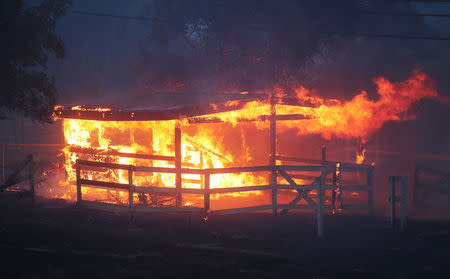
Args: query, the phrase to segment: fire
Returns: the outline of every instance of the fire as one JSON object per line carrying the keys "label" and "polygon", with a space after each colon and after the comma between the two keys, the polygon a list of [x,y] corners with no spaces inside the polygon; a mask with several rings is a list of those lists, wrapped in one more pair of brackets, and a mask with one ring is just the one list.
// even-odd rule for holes
{"label": "fire", "polygon": [[[73,119],[63,119],[65,141],[67,145],[64,149],[67,180],[63,182],[70,189],[64,197],[69,198],[75,194],[75,175],[74,164],[77,159],[85,159],[123,164],[174,168],[174,162],[161,160],[151,160],[130,158],[115,156],[101,156],[102,152],[113,152],[174,156],[174,129],[177,124],[182,129],[181,150],[182,166],[192,168],[219,168],[251,165],[255,163],[254,158],[262,151],[248,144],[249,140],[239,129],[267,129],[269,117],[275,112],[277,116],[290,115],[300,115],[306,119],[277,121],[278,132],[296,128],[298,135],[319,134],[328,139],[334,136],[344,138],[360,138],[363,142],[386,122],[403,120],[401,114],[407,111],[411,104],[425,97],[434,98],[439,97],[429,77],[417,69],[408,80],[400,82],[391,82],[382,77],[374,79],[378,97],[375,101],[369,98],[367,92],[363,91],[348,101],[328,100],[315,96],[307,89],[301,86],[295,90],[297,99],[316,105],[307,107],[282,104],[283,92],[276,88],[274,93],[278,98],[273,107],[268,100],[247,102],[241,109],[195,117],[198,120],[219,119],[221,123],[204,122],[200,124],[192,124],[193,117],[180,120],[158,121],[100,121]],[[211,188],[268,184],[268,174],[243,173],[241,174],[217,174],[211,176]],[[164,173],[138,174],[134,175],[134,185],[141,186],[175,187],[175,175]],[[89,179],[128,183],[127,171],[85,171],[83,175]],[[83,187],[83,193],[119,202],[127,199],[126,193],[116,193],[113,198],[111,191]],[[183,188],[202,188],[203,184],[201,175],[183,174]],[[88,109],[77,105],[71,110],[84,110],[111,111],[107,108]],[[73,151],[74,147],[94,151],[89,154]],[[365,156],[365,149],[357,157],[357,163],[363,163]],[[229,194],[227,195],[260,195],[260,192]],[[225,136],[233,137],[233,141],[227,141]],[[193,201],[186,201],[184,205],[192,205]],[[236,101],[230,101],[228,105],[235,105]],[[240,94],[249,94],[245,90]]]}
{"label": "fire", "polygon": [[363,151],[362,149],[360,153],[359,151],[356,155],[356,163],[358,164],[362,164],[364,162],[365,158],[366,149],[363,149]]}
{"label": "fire", "polygon": [[[295,89],[297,99],[317,105],[314,107],[305,107],[282,104],[280,98],[275,106],[277,115],[294,114],[304,115],[306,119],[301,121],[279,121],[277,125],[282,131],[288,129],[296,129],[299,135],[314,134],[319,134],[326,139],[333,137],[346,138],[359,138],[364,142],[385,123],[389,121],[398,121],[414,119],[412,115],[407,118],[401,116],[412,104],[424,98],[439,98],[431,79],[417,68],[406,81],[392,82],[383,77],[374,78],[374,82],[377,88],[377,100],[369,99],[367,91],[361,92],[348,101],[328,100],[313,95],[311,91],[302,86]],[[240,110],[226,112],[205,116],[205,118],[215,117],[235,125],[241,119],[256,119],[263,115],[270,115],[271,107],[269,101],[254,101],[248,103]],[[285,93],[276,88],[274,93],[279,97],[285,97]],[[262,127],[261,122],[257,122],[257,127]]]}
{"label": "fire", "polygon": [[83,111],[98,111],[102,112],[111,111],[111,109],[109,108],[100,108],[102,107],[94,108],[86,108],[82,106],[78,105],[79,106],[74,106],[71,108],[72,110]]}
{"label": "fire", "polygon": [[[438,98],[438,95],[430,78],[425,74],[419,70],[415,70],[409,79],[405,81],[393,83],[383,77],[374,78],[374,82],[377,88],[377,92],[378,100],[373,100],[369,99],[366,90],[353,97],[350,101],[343,102],[335,99],[333,105],[327,105],[323,99],[316,97],[315,102],[322,104],[317,108],[302,108],[297,112],[309,115],[313,119],[303,121],[301,125],[296,125],[296,123],[286,122],[280,124],[283,126],[297,129],[299,135],[312,134],[321,134],[324,138],[329,139],[333,136],[343,138],[361,138],[364,142],[387,121],[399,121],[408,119],[402,118],[401,114],[407,111],[412,104],[424,98]],[[310,92],[301,86],[297,91],[299,97],[306,97],[310,98]]]}
{"label": "fire", "polygon": [[[174,156],[174,129],[178,121],[132,121],[126,122],[81,120],[75,119],[64,119],[64,133],[67,146],[63,150],[66,156],[66,162],[65,166],[68,177],[66,183],[70,185],[76,180],[74,165],[77,159],[85,159],[123,164],[162,167],[175,167],[173,162],[157,160],[149,160],[119,157],[101,156],[100,153],[110,151],[125,153],[151,154],[169,156]],[[182,125],[182,166],[190,168],[221,168],[235,166],[236,162],[246,164],[251,158],[245,151],[239,155],[235,155],[226,149],[222,136],[213,129],[201,129]],[[234,174],[216,174],[211,176],[211,188],[240,186],[247,185],[259,185],[265,183],[266,175]],[[175,174],[156,173],[148,174],[134,176],[134,185],[139,186],[175,187]],[[88,179],[125,183],[128,183],[128,175],[126,171],[114,171],[110,170],[105,172],[84,171]],[[200,189],[203,185],[202,176],[193,174],[183,174],[183,187]],[[83,194],[99,197],[104,194],[105,190],[83,188]],[[97,152],[95,154],[84,154],[74,151],[74,148],[82,148]],[[116,199],[126,200],[126,195],[124,194]],[[236,195],[249,195],[248,192]],[[187,206],[193,203],[187,201]],[[261,193],[252,193],[257,195]],[[75,191],[74,187],[71,191]]]}

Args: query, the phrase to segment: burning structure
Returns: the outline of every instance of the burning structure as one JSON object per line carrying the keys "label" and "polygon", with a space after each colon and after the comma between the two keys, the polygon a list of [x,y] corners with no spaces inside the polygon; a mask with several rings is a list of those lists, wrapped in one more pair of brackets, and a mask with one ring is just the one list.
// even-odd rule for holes
{"label": "burning structure", "polygon": [[[64,149],[67,179],[62,183],[66,188],[63,198],[71,199],[89,205],[105,205],[117,207],[130,207],[136,210],[158,210],[195,211],[223,213],[242,211],[272,210],[274,214],[292,209],[317,209],[320,215],[323,209],[356,209],[373,210],[373,182],[374,166],[364,162],[364,149],[360,150],[356,163],[328,161],[324,149],[320,160],[307,159],[289,154],[283,155],[277,151],[277,133],[293,129],[297,135],[319,134],[328,139],[333,137],[358,138],[363,142],[386,122],[403,120],[401,114],[407,110],[411,104],[425,97],[438,97],[429,78],[420,71],[415,71],[409,79],[403,82],[392,83],[384,78],[374,79],[378,90],[378,100],[369,99],[366,92],[362,92],[349,101],[327,100],[317,97],[303,87],[296,88],[294,97],[275,87],[270,94],[249,94],[245,92],[229,95],[202,96],[204,103],[182,101],[184,105],[165,107],[146,106],[142,101],[132,107],[108,105],[102,106],[56,106],[54,116],[63,120],[65,141],[67,145]],[[344,204],[346,192],[364,204]],[[344,183],[344,176],[350,181]]]}

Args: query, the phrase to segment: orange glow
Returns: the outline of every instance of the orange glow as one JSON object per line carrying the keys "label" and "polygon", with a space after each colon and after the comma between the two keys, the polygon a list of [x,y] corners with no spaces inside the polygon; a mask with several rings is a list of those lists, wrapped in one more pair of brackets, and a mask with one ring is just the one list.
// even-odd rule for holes
{"label": "orange glow", "polygon": [[356,163],[358,164],[362,164],[364,162],[365,158],[366,149],[363,149],[360,154],[359,151],[356,155]]}
{"label": "orange glow", "polygon": [[[65,168],[68,178],[62,183],[70,189],[63,198],[74,199],[76,191],[74,184],[75,174],[74,164],[77,159],[85,159],[113,163],[143,166],[165,167],[174,168],[174,162],[159,160],[138,159],[90,154],[82,154],[70,150],[74,147],[85,148],[98,152],[113,151],[125,153],[148,154],[174,156],[174,133],[175,125],[180,125],[182,131],[181,146],[182,166],[190,168],[220,168],[250,165],[256,154],[249,151],[253,147],[243,132],[236,129],[268,129],[267,117],[272,113],[270,101],[249,101],[241,109],[196,117],[201,120],[220,119],[223,123],[212,123],[190,124],[189,119],[162,121],[100,121],[73,119],[64,119],[64,134],[66,146],[63,150],[65,157]],[[313,107],[306,107],[283,104],[278,97],[275,109],[277,115],[299,115],[308,118],[301,120],[285,120],[277,122],[278,133],[291,129],[296,129],[298,135],[319,134],[326,139],[333,137],[350,138],[359,138],[365,141],[386,122],[403,120],[401,113],[406,112],[411,104],[423,98],[438,96],[427,76],[417,69],[407,81],[393,83],[382,77],[374,79],[377,89],[378,99],[372,100],[368,98],[367,93],[363,91],[348,101],[326,100],[312,95],[310,91],[300,85],[296,90],[296,99],[317,105]],[[241,173],[239,174],[216,174],[211,176],[210,188],[219,188],[269,184],[268,173]],[[175,175],[164,173],[136,173],[133,178],[135,186],[175,187]],[[87,179],[124,183],[128,184],[128,172],[120,170],[109,170],[97,171],[87,170],[82,172],[82,176]],[[83,194],[91,197],[117,203],[127,203],[127,193],[83,187]],[[191,174],[182,174],[182,187],[202,189],[203,185],[202,176]],[[243,192],[241,193],[223,194],[230,196],[261,195],[261,192]],[[71,110],[84,110],[111,111],[107,108],[87,109],[77,105]],[[363,163],[365,156],[365,149],[361,154],[357,154],[357,163]],[[275,89],[276,96],[281,97],[285,95],[280,89]],[[199,202],[188,200],[183,205],[190,206]],[[226,105],[234,106],[240,101],[229,101]],[[244,120],[257,120],[252,122],[237,123]],[[212,103],[211,108],[218,107]],[[232,141],[226,140],[231,137]]]}
{"label": "orange glow", "polygon": [[[377,100],[372,100],[368,98],[366,90],[353,97],[350,101],[343,102],[338,100],[333,100],[334,104],[327,105],[324,100],[320,98],[315,98],[314,101],[322,104],[317,108],[304,108],[291,110],[291,113],[296,110],[298,114],[303,112],[314,119],[303,121],[301,125],[287,121],[281,123],[280,127],[296,128],[299,135],[312,134],[321,134],[325,139],[329,139],[333,136],[343,138],[361,138],[364,142],[387,121],[398,121],[411,119],[402,118],[401,114],[407,111],[412,104],[424,98],[437,98],[438,95],[434,88],[433,84],[429,77],[419,70],[415,70],[410,78],[402,82],[391,82],[383,77],[374,78],[374,82],[377,87]],[[301,87],[297,90],[297,95],[305,98],[310,98],[309,92],[305,88]]]}
{"label": "orange glow", "polygon": [[111,111],[111,109],[109,108],[85,108],[79,105],[78,106],[74,106],[71,108],[72,110],[83,111],[101,111],[99,112],[106,111]]}

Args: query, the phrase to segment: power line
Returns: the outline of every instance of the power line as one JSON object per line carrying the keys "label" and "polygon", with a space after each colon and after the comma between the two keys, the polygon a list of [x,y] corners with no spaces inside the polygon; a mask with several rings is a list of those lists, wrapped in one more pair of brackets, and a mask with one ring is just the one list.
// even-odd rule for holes
{"label": "power line", "polygon": [[112,14],[102,13],[93,12],[77,10],[73,10],[72,12],[73,14],[77,14],[93,16],[108,17],[117,18],[134,20],[153,21],[162,21],[162,20],[158,18],[142,17],[131,16],[121,15]]}
{"label": "power line", "polygon": [[[426,40],[445,41],[449,41],[450,37],[419,36],[402,35],[388,34],[366,33],[346,32],[330,32],[320,32],[325,34],[340,35],[348,35],[364,37],[385,38],[407,39]],[[87,11],[75,10],[71,13],[77,14],[93,16],[109,17],[133,20],[154,21],[164,21],[158,18],[140,17],[111,14],[91,12]],[[385,15],[414,16],[441,16],[450,17],[450,15],[444,14],[416,14],[404,13],[382,12],[374,12],[366,11],[362,13],[381,15]]]}
{"label": "power line", "polygon": [[399,12],[379,11],[363,11],[365,10],[361,11],[361,14],[374,15],[380,15],[395,16],[414,17],[423,17],[427,16],[432,17],[450,17],[450,14],[445,14],[425,13],[427,14],[421,13],[413,13]]}
{"label": "power line", "polygon": [[326,32],[321,32],[321,33],[333,35],[347,35],[363,37],[385,38],[407,39],[426,40],[446,41],[450,41],[450,37],[445,37],[423,36],[416,36],[404,35],[386,34],[368,33],[346,32],[338,32],[332,31],[334,32],[324,31]]}

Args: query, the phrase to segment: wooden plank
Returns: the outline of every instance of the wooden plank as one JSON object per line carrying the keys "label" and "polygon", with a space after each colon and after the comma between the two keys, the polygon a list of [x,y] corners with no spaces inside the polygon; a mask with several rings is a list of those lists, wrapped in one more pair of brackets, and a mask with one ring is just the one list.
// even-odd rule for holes
{"label": "wooden plank", "polygon": [[[210,117],[204,116],[206,117],[196,117],[190,118],[187,120],[189,124],[193,124],[214,123],[225,123],[229,121],[230,120],[224,120],[218,117]],[[283,114],[281,115],[276,115],[275,118],[278,121],[290,121],[310,119],[312,118],[310,116],[306,116],[302,114]],[[270,115],[262,115],[252,118],[236,118],[231,121],[241,122],[245,122],[266,121],[270,120],[272,116]]]}
{"label": "wooden plank", "polygon": [[129,153],[119,152],[115,150],[100,150],[92,148],[86,148],[75,146],[69,146],[69,148],[68,148],[70,152],[86,154],[93,154],[103,156],[112,156],[128,158],[143,159],[153,160],[168,161],[175,161],[175,157],[171,156],[155,155],[149,154]]}
{"label": "wooden plank", "polygon": [[[191,212],[201,212],[205,209],[197,207],[145,207],[137,206],[133,208],[135,212]],[[88,201],[82,200],[81,205],[83,206],[101,209],[116,210],[129,212],[129,207],[127,206],[115,204],[111,204],[94,201]]]}
{"label": "wooden plank", "polygon": [[287,156],[276,156],[276,158],[277,160],[293,162],[307,163],[323,165],[335,165],[336,163],[337,162],[329,161],[325,161],[316,159],[306,158],[297,157]]}
{"label": "wooden plank", "polygon": [[190,117],[234,110],[242,108],[246,101],[242,100],[235,105],[230,105],[226,103],[219,103],[213,108],[208,105],[196,105],[190,104],[168,109],[158,109],[154,110],[150,109],[135,109],[131,110],[127,109],[112,109],[108,111],[97,111],[92,109],[74,110],[70,107],[59,107],[54,110],[55,116],[58,118],[64,118],[79,119],[103,121],[163,121],[179,119],[184,119]]}
{"label": "wooden plank", "polygon": [[141,166],[137,166],[134,168],[136,172],[148,172],[153,173],[151,172],[164,173],[176,173],[176,169],[174,168],[156,167],[149,167]]}
{"label": "wooden plank", "polygon": [[208,172],[211,174],[216,174],[231,173],[250,172],[258,172],[271,171],[274,169],[270,166],[256,166],[252,167],[240,167],[222,168],[204,169],[204,171]]}
{"label": "wooden plank", "polygon": [[128,170],[128,184],[129,194],[128,192],[129,200],[129,205],[130,209],[133,208],[133,199],[134,193],[133,176],[133,172],[132,170]]}
{"label": "wooden plank", "polygon": [[170,194],[174,194],[176,193],[176,189],[171,187],[165,187],[147,186],[135,186],[135,192],[138,193],[157,193]]}
{"label": "wooden plank", "polygon": [[[299,189],[306,190],[310,191],[310,190],[318,188],[316,184],[312,184],[298,185],[294,186],[292,185],[278,184],[277,186],[278,190],[295,190]],[[332,185],[323,185],[323,188],[327,190],[331,190],[334,189],[334,186]]]}
{"label": "wooden plank", "polygon": [[290,171],[301,171],[310,172],[308,171],[324,172],[329,171],[329,172],[333,171],[335,167],[333,166],[304,166],[286,165],[282,165],[280,166],[276,166],[277,170]]}
{"label": "wooden plank", "polygon": [[182,202],[182,195],[180,191],[182,187],[182,183],[181,156],[182,156],[181,151],[181,129],[177,122],[175,126],[175,135],[174,139],[175,145],[175,170],[176,168],[175,177],[175,187],[177,191],[175,198],[177,207],[180,207]]}
{"label": "wooden plank", "polygon": [[163,212],[174,213],[199,212],[203,212],[205,208],[201,207],[186,207],[182,206],[178,207],[145,207],[138,206],[134,207],[134,212]]}
{"label": "wooden plank", "polygon": [[0,185],[0,190],[3,190],[11,186],[21,182],[19,179],[20,179],[19,173],[23,170],[28,163],[32,161],[33,158],[31,154],[30,154],[17,166],[14,172],[10,175],[8,177],[3,183],[4,184]]}
{"label": "wooden plank", "polygon": [[29,177],[30,192],[32,199],[34,202],[35,194],[34,176],[34,164],[33,157],[31,157],[31,159],[29,163],[29,174],[28,179]]}
{"label": "wooden plank", "polygon": [[238,213],[256,211],[270,210],[272,209],[272,205],[270,204],[271,205],[266,205],[249,207],[235,208],[229,209],[215,210],[211,211],[211,214],[218,215],[234,214]]}
{"label": "wooden plank", "polygon": [[201,184],[201,180],[199,179],[183,178],[182,177],[182,181],[183,185],[185,183],[192,184],[196,184],[200,185]]}
{"label": "wooden plank", "polygon": [[[179,191],[175,188],[169,187],[165,187],[145,186],[135,186],[135,192],[140,193],[157,193],[174,194],[174,195]],[[183,188],[179,190],[180,193],[193,194],[203,194],[205,193],[205,189],[199,189]]]}
{"label": "wooden plank", "polygon": [[[276,167],[276,160],[275,158],[277,154],[277,143],[276,120],[277,122],[276,115],[275,96],[274,92],[272,92],[270,100],[271,111],[270,120],[269,135],[270,139],[270,151],[269,166]],[[272,191],[271,195],[272,201],[272,210],[273,216],[277,216],[277,177],[277,172],[274,167],[271,174],[271,179]]]}
{"label": "wooden plank", "polygon": [[[311,205],[315,205],[315,202],[309,197],[305,191],[301,189],[297,189],[298,195],[298,201],[297,198],[293,200],[290,204],[294,205],[295,204],[300,200],[303,198]],[[281,170],[279,170],[278,173],[285,179],[289,182],[291,186],[298,186],[289,176],[285,171]]]}
{"label": "wooden plank", "polygon": [[205,218],[209,215],[210,209],[210,192],[209,194],[210,186],[210,177],[209,173],[208,173],[204,175],[204,187],[205,191],[204,198],[204,210]]}
{"label": "wooden plank", "polygon": [[94,161],[82,160],[78,160],[78,158],[76,162],[81,166],[89,166],[103,168],[115,169],[130,170],[134,170],[134,166],[130,165],[121,164],[107,163]]}
{"label": "wooden plank", "polygon": [[129,190],[129,185],[127,184],[110,182],[100,181],[90,180],[84,179],[80,179],[79,182],[82,185],[86,185],[96,187],[106,188],[119,189]]}
{"label": "wooden plank", "polygon": [[81,201],[82,201],[81,181],[80,172],[80,166],[77,161],[76,166],[76,177],[77,195],[77,205],[79,206]]}
{"label": "wooden plank", "polygon": [[213,194],[230,193],[237,192],[241,192],[256,191],[269,190],[273,189],[272,185],[258,185],[256,186],[248,186],[236,187],[220,188],[216,188],[210,189],[210,193]]}
{"label": "wooden plank", "polygon": [[278,160],[292,162],[307,163],[328,166],[336,166],[337,163],[340,163],[342,167],[346,168],[344,171],[348,171],[347,170],[347,167],[349,172],[360,172],[367,171],[367,168],[371,168],[373,166],[372,165],[364,163],[363,164],[359,164],[347,162],[330,161],[326,160],[326,161],[322,160],[307,158],[300,157],[284,156],[276,156],[277,161]]}
{"label": "wooden plank", "polygon": [[[156,167],[137,166],[133,169],[137,172],[150,172],[169,173],[175,173],[178,171],[174,168]],[[195,174],[200,175],[206,173],[210,169],[196,169],[186,168],[182,168],[181,171],[184,174]]]}

